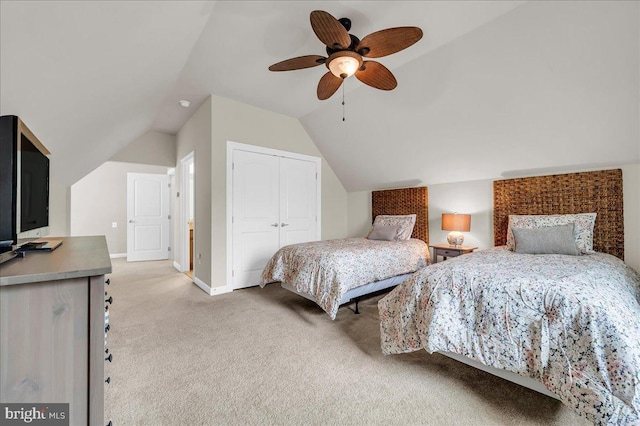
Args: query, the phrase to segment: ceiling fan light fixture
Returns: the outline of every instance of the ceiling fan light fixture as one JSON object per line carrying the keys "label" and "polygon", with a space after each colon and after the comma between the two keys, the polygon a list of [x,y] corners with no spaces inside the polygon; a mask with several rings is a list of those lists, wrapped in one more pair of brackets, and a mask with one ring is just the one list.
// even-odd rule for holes
{"label": "ceiling fan light fixture", "polygon": [[347,51],[341,51],[333,54],[327,61],[328,67],[332,74],[340,78],[345,79],[353,75],[362,66],[362,59],[355,53]]}
{"label": "ceiling fan light fixture", "polygon": [[[371,87],[385,91],[392,90],[397,87],[397,82],[392,72],[380,63],[369,59],[383,57],[404,50],[421,39],[424,33],[417,27],[393,27],[371,33],[361,39],[349,32],[351,25],[350,19],[346,18],[337,19],[327,12],[320,10],[315,10],[310,13],[310,21],[313,32],[326,47],[327,58],[317,55],[308,55],[291,58],[269,66],[269,71],[288,71],[314,67],[324,63],[328,70],[321,78],[317,87],[317,96],[319,100],[325,100],[332,96],[341,85],[344,89],[343,83],[345,79],[353,75],[361,82]],[[362,58],[367,58],[366,63]]]}

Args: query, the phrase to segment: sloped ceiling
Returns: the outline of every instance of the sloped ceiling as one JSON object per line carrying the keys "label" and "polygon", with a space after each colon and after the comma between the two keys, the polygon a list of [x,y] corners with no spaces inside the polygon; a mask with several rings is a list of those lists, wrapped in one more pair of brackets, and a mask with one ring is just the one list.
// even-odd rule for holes
{"label": "sloped ceiling", "polygon": [[[130,2],[18,2],[0,1],[0,113],[20,115],[53,153],[53,179],[66,186],[73,183],[150,129],[174,134],[210,93],[299,118],[348,191],[498,177],[504,171],[639,161],[639,8],[637,2],[413,1],[330,2],[244,1],[192,2],[150,1]],[[325,67],[271,74],[267,66],[293,56],[325,53],[309,26],[309,12],[316,9],[326,10],[337,17],[348,17],[353,21],[351,32],[359,36],[393,26],[414,25],[422,28],[426,36],[414,46],[379,61],[393,71],[400,85],[392,92],[381,92],[352,79],[345,81],[345,122],[342,118],[341,92],[325,102],[316,100],[315,89]],[[178,107],[178,99],[191,99],[192,109]]]}
{"label": "sloped ceiling", "polygon": [[212,5],[206,2],[134,1],[3,1],[0,5],[0,114],[21,116],[27,125],[42,141],[52,153],[52,181],[62,185],[70,185],[97,167],[129,143],[149,130],[166,95],[175,85],[193,46],[209,19]]}

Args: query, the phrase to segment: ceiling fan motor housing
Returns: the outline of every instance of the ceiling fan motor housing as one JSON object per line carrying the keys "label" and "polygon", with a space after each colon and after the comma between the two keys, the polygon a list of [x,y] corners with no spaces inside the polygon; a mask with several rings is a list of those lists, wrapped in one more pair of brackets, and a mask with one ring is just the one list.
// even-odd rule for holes
{"label": "ceiling fan motor housing", "polygon": [[[360,39],[352,34],[349,34],[351,41],[350,45],[345,49],[335,49],[331,47],[327,46],[326,47],[326,51],[328,55],[330,55],[336,52],[342,51],[346,50],[355,52],[356,47],[360,44]],[[362,53],[358,52],[359,53],[362,55]]]}
{"label": "ceiling fan motor housing", "polygon": [[351,20],[348,18],[344,17],[339,19],[338,20],[347,31],[349,31],[351,27]]}

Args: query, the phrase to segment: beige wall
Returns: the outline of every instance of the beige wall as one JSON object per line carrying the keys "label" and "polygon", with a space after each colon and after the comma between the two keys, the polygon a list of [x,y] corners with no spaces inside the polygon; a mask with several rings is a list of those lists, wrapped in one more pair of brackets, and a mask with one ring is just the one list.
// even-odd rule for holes
{"label": "beige wall", "polygon": [[[112,254],[126,253],[126,236],[121,236],[122,232],[126,232],[126,228],[120,227],[115,230],[110,228],[112,220],[108,222],[109,229],[105,228],[102,218],[96,218],[94,212],[84,206],[93,201],[94,195],[102,193],[105,188],[112,202],[107,208],[114,211],[97,214],[104,216],[117,217],[120,226],[121,213],[112,213],[121,210],[121,198],[112,194],[108,188],[112,188],[110,173],[118,173],[117,180],[121,178],[120,172],[116,172],[112,166],[101,166],[75,184],[75,209],[72,213],[72,186],[67,187],[52,182],[50,188],[50,236],[67,236],[72,235],[72,214],[74,218],[74,228],[77,233],[73,235],[112,235],[109,247]],[[126,163],[135,163],[127,167],[129,171],[136,172],[143,169],[134,164],[161,165],[166,167],[159,169],[152,168],[154,174],[161,169],[164,174],[167,168],[175,166],[176,137],[156,131],[149,131],[128,145],[112,157],[110,161]],[[88,181],[95,185],[89,190],[84,191]],[[104,181],[90,177],[95,172],[95,176],[104,176]]]}
{"label": "beige wall", "polygon": [[176,199],[176,193],[181,187],[182,169],[180,165],[180,160],[190,153],[194,152],[194,210],[194,238],[195,242],[194,253],[194,277],[201,281],[206,285],[211,286],[211,178],[211,98],[209,98],[200,105],[198,109],[176,135],[176,171],[175,186],[172,195],[176,207],[174,224],[175,258],[180,259],[182,254],[179,228],[180,224],[179,203]]}
{"label": "beige wall", "polygon": [[70,236],[70,209],[71,187],[63,186],[51,182],[50,187],[50,203],[49,207],[50,225],[50,236]]}
{"label": "beige wall", "polygon": [[[212,267],[212,287],[226,285],[226,268],[227,264],[226,241],[226,151],[227,141],[231,141],[319,157],[323,157],[298,120],[293,118],[220,97],[212,96],[211,103],[212,136],[211,141],[211,231],[212,251],[211,255]],[[347,224],[347,196],[346,191],[326,161],[322,158],[322,196],[321,225],[322,239],[340,238],[346,236]]]}
{"label": "beige wall", "polygon": [[[160,166],[119,162],[106,162],[70,187],[70,236],[98,235],[105,235],[110,255],[125,254],[127,251],[127,229],[126,225],[127,205],[127,172],[137,173],[166,174],[168,167]],[[112,227],[113,222],[117,222],[117,228]]]}
{"label": "beige wall", "polygon": [[176,150],[176,136],[156,131],[149,131],[123,148],[123,149],[110,158],[110,161],[118,161],[142,164],[161,165],[170,167],[174,167],[176,162],[175,156]]}
{"label": "beige wall", "polygon": [[[445,212],[467,212],[472,214],[471,232],[465,234],[465,245],[472,245],[477,246],[481,249],[493,246],[493,180],[475,181],[432,185],[428,185],[429,195],[429,216],[430,244],[446,242],[447,231],[441,231],[441,214]],[[623,172],[625,251],[625,262],[640,272],[640,165],[636,164],[620,166]],[[369,230],[371,218],[371,191],[365,191],[348,193],[348,236],[362,236]],[[566,172],[587,171],[592,169],[568,170]],[[561,173],[564,171],[557,170],[552,173]]]}

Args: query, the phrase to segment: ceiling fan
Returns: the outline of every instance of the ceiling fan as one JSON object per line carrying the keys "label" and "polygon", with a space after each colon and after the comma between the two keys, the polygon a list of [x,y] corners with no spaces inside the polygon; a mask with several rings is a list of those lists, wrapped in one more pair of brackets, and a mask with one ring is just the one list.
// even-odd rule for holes
{"label": "ceiling fan", "polygon": [[358,80],[372,87],[383,90],[393,90],[397,85],[397,81],[391,72],[381,63],[363,58],[378,58],[398,52],[412,45],[421,39],[424,33],[417,27],[398,27],[381,30],[368,35],[361,40],[348,32],[351,27],[351,21],[347,18],[336,19],[332,15],[324,11],[316,10],[311,12],[310,17],[311,26],[319,40],[325,44],[328,57],[316,55],[306,55],[285,60],[270,66],[269,71],[287,71],[314,67],[324,63],[330,71],[321,77],[317,89],[317,95],[320,100],[325,100],[332,96],[342,84],[345,79],[354,74]]}

